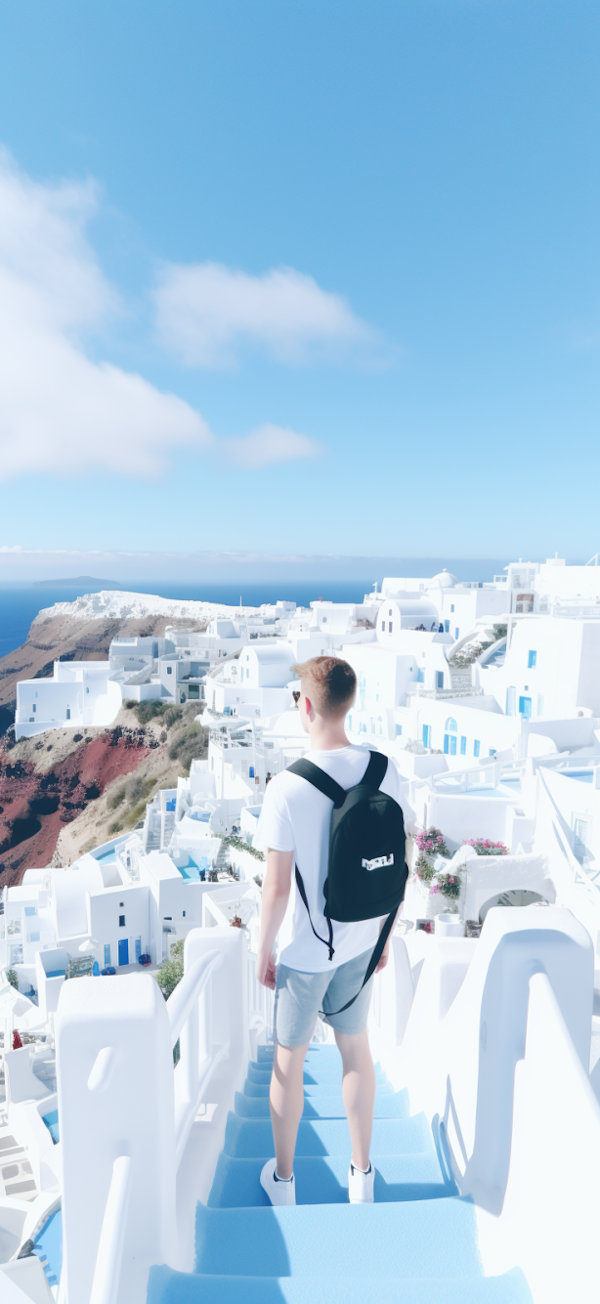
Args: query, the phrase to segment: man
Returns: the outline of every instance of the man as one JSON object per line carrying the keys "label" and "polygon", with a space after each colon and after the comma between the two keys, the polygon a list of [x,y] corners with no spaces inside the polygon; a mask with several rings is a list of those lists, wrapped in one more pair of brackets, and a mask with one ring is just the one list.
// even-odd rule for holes
{"label": "man", "polygon": [[[276,1157],[264,1166],[260,1181],[273,1204],[295,1204],[293,1164],[297,1132],[303,1109],[303,1073],[305,1056],[320,1011],[339,1011],[359,990],[384,920],[333,924],[334,958],[330,961],[328,949],[319,938],[327,938],[323,888],[327,872],[332,802],[303,778],[286,770],[273,778],[268,786],[254,841],[268,851],[262,898],[261,931],[256,970],[258,981],[275,991],[275,1047],[270,1102]],[[350,664],[333,656],[320,656],[292,668],[302,684],[298,705],[302,726],[311,739],[307,758],[347,789],[361,782],[369,761],[369,751],[349,744],[345,731],[345,718],[356,697],[356,676]],[[373,980],[368,981],[350,1008],[329,1018],[343,1062],[343,1097],[353,1147],[349,1173],[349,1200],[354,1203],[373,1202],[374,1172],[369,1155],[375,1095],[375,1074],[366,1028]],[[400,803],[402,781],[396,766],[391,759],[380,789]],[[296,863],[301,873],[310,910],[310,918],[292,875]],[[388,964],[389,938],[376,971]],[[273,950],[278,933],[280,938],[279,962],[276,966]]]}

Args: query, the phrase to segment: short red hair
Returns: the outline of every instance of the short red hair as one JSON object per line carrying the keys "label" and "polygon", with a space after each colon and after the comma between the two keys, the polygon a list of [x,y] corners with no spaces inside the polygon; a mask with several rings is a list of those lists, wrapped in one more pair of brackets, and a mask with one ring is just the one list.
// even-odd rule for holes
{"label": "short red hair", "polygon": [[357,682],[354,670],[345,660],[331,656],[319,656],[293,666],[292,670],[298,677],[309,685],[309,696],[319,714],[336,718],[345,714],[352,704],[355,698]]}

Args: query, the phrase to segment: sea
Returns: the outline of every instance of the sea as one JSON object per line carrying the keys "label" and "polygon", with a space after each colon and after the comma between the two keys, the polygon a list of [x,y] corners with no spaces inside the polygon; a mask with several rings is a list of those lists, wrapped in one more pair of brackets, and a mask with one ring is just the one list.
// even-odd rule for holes
{"label": "sea", "polygon": [[[162,581],[118,581],[122,591],[153,594],[166,598],[214,602],[235,606],[257,606],[282,600],[294,601],[298,606],[306,606],[318,598],[338,602],[361,602],[376,580],[370,582],[364,578],[327,579],[270,579],[249,583],[245,581],[194,584],[186,583],[173,584]],[[54,586],[3,582],[0,586],[0,657],[4,657],[25,642],[32,622],[40,610],[59,602],[70,602],[87,593],[100,591],[103,587],[100,582],[96,588],[89,583],[81,587]],[[434,575],[444,566],[460,579],[489,580],[507,563],[498,561],[430,561],[426,563],[414,559],[397,563],[403,568],[385,573],[412,575]],[[377,581],[380,586],[384,575],[379,575]]]}

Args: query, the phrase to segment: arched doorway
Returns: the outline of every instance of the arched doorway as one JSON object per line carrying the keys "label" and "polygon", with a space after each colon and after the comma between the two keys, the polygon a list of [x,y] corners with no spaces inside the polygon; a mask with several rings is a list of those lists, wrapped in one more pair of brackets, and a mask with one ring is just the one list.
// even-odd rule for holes
{"label": "arched doorway", "polygon": [[498,906],[507,907],[522,907],[541,902],[549,904],[538,892],[525,889],[510,889],[490,898],[481,908],[479,912],[479,922],[483,923],[490,908]]}

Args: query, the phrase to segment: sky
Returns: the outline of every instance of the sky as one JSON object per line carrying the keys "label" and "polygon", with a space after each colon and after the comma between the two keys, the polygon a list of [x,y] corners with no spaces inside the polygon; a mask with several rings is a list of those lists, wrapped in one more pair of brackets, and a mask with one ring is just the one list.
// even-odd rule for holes
{"label": "sky", "polygon": [[177,0],[5,0],[0,13],[0,305],[0,580],[24,573],[94,573],[94,557],[134,578],[155,555],[176,575],[179,556],[210,554],[257,557],[542,558],[555,553],[583,562],[600,548],[598,513],[600,309],[599,206],[600,8],[584,0]]}

